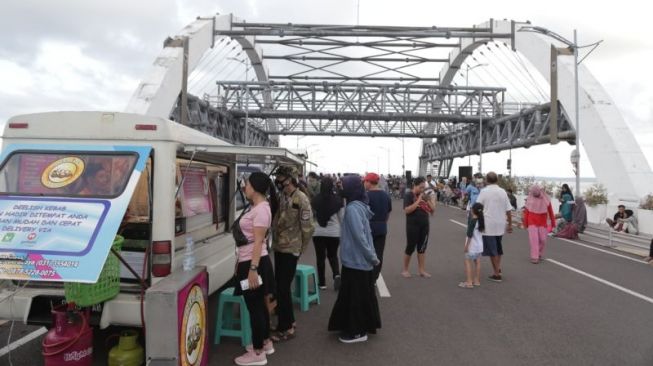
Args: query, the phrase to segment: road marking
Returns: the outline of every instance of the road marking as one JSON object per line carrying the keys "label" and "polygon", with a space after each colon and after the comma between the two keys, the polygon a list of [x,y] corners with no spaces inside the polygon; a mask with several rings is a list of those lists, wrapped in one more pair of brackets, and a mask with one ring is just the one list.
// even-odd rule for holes
{"label": "road marking", "polygon": [[[634,258],[624,255],[616,253],[589,245],[562,238],[556,238],[555,239],[563,241],[572,244],[590,249],[614,256],[632,261],[637,263],[644,264],[649,264],[643,260],[638,259]],[[461,226],[466,227],[464,224],[450,218],[450,221]]]}
{"label": "road marking", "polygon": [[449,220],[454,223],[463,227],[467,227],[467,225],[452,219]]}
{"label": "road marking", "polygon": [[376,282],[377,287],[380,297],[387,297],[387,298],[391,297],[391,295],[389,291],[382,275],[383,274],[379,274],[379,277]]}
{"label": "road marking", "polygon": [[47,329],[44,327],[42,327],[37,330],[31,333],[24,337],[23,337],[0,349],[0,357],[2,357],[8,353],[37,338],[41,336],[46,333],[47,333]]}
{"label": "road marking", "polygon": [[545,260],[589,278],[630,295],[631,295],[647,302],[653,304],[653,298],[651,298],[639,293],[616,284],[573,267],[557,261],[552,259],[545,259]]}
{"label": "road marking", "polygon": [[633,258],[625,255],[623,255],[606,250],[594,247],[586,244],[575,242],[571,240],[562,238],[557,238],[555,239],[561,240],[568,243],[584,247],[597,251],[612,255],[618,257],[633,261],[639,263],[644,264],[648,264],[648,263],[642,260]]}

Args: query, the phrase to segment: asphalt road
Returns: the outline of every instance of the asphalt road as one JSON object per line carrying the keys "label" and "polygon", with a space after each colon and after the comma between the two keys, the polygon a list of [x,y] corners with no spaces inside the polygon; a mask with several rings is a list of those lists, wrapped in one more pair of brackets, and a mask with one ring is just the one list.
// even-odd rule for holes
{"label": "asphalt road", "polygon": [[[489,261],[483,260],[482,286],[472,290],[459,289],[456,285],[464,278],[462,249],[465,229],[455,222],[465,222],[464,212],[457,208],[439,207],[431,223],[431,232],[426,268],[433,276],[430,280],[417,277],[406,279],[400,276],[404,242],[404,219],[399,200],[395,202],[386,249],[383,277],[392,297],[379,299],[384,327],[366,343],[347,345],[338,342],[337,335],[327,332],[327,321],[337,294],[331,289],[322,292],[321,306],[313,305],[307,313],[296,312],[298,327],[296,339],[276,345],[276,353],[268,358],[270,365],[607,365],[653,365],[653,359],[653,267],[645,264],[638,258],[589,245],[585,246],[556,239],[549,239],[545,262],[535,265],[530,263],[526,231],[518,230],[504,238],[504,282],[498,284],[485,280],[491,272]],[[242,351],[238,341],[228,339],[219,345],[211,347],[210,365],[229,365]],[[13,365],[41,365],[39,338],[12,352]],[[12,339],[17,339],[37,328],[21,326],[15,327]],[[9,324],[0,325],[0,348],[5,345]],[[299,262],[315,264],[312,248]],[[9,364],[5,356],[0,358],[0,365]],[[411,273],[418,272],[414,261]],[[102,344],[101,335],[96,343]]]}

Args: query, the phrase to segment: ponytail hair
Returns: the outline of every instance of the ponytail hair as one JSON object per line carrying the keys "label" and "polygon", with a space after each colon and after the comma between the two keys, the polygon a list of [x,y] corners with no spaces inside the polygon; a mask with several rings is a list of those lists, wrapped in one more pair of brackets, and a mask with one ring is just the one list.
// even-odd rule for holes
{"label": "ponytail hair", "polygon": [[483,204],[476,202],[471,208],[472,213],[478,218],[479,231],[484,233],[485,229],[484,210],[484,208]]}

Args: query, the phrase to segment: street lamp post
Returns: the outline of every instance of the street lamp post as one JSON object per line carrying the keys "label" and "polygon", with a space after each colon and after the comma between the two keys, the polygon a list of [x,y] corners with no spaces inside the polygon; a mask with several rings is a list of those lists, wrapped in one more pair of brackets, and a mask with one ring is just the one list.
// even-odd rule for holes
{"label": "street lamp post", "polygon": [[405,146],[404,142],[405,142],[403,137],[401,138],[402,146],[402,170],[401,175],[403,176],[405,173]]}
{"label": "street lamp post", "polygon": [[244,143],[246,146],[249,145],[248,128],[249,123],[248,122],[248,118],[249,96],[249,90],[247,82],[249,81],[248,76],[248,72],[252,65],[248,65],[246,61],[233,57],[229,57],[226,59],[235,61],[240,63],[245,66],[245,82],[246,80],[245,89],[246,94],[245,99],[245,132]]}
{"label": "street lamp post", "polygon": [[[481,97],[479,101],[479,159],[480,157],[479,164],[479,172],[482,172],[482,117],[481,112],[482,112],[481,108],[482,100],[483,96],[481,91]],[[465,75],[466,79],[466,87],[469,87],[469,77],[470,71],[478,67],[488,66],[489,64],[485,63],[481,63],[473,66],[466,64],[466,71]],[[471,167],[471,154],[467,157],[469,157],[469,164]]]}
{"label": "street lamp post", "polygon": [[[576,182],[575,193],[578,198],[580,195],[580,117],[579,92],[579,66],[589,55],[592,52],[603,42],[603,40],[584,46],[578,46],[577,31],[575,28],[573,34],[573,42],[550,30],[540,27],[534,27],[531,26],[520,29],[520,31],[528,31],[542,34],[552,38],[568,46],[567,51],[573,51],[574,61],[574,91],[575,117],[576,121],[575,126],[575,140],[576,150],[572,154],[572,164],[575,160],[575,178]],[[578,61],[579,52],[579,48],[593,47],[582,60]],[[562,54],[571,54],[567,52]]]}
{"label": "street lamp post", "polygon": [[[390,162],[390,148],[385,147],[381,146],[378,146],[379,149],[382,149],[386,151],[388,159],[388,167],[387,174],[390,174],[391,169]],[[379,169],[380,171],[380,168]]]}
{"label": "street lamp post", "polygon": [[574,40],[573,44],[574,50],[574,66],[575,88],[575,109],[576,127],[575,142],[577,153],[578,162],[575,173],[576,177],[576,197],[580,197],[580,142],[579,138],[580,134],[580,130],[579,95],[579,84],[578,65],[579,67],[578,55],[577,30],[574,28]]}
{"label": "street lamp post", "polygon": [[482,134],[483,130],[482,103],[483,97],[483,91],[480,91],[479,108],[479,173],[483,174],[482,173],[482,155],[483,151],[482,150],[483,138]]}

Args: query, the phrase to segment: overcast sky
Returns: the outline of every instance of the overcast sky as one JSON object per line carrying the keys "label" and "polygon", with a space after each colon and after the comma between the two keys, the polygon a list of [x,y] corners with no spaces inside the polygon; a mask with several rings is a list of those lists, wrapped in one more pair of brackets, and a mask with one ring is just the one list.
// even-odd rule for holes
{"label": "overcast sky", "polygon": [[[161,50],[163,39],[175,34],[197,16],[232,13],[249,21],[356,24],[357,0],[316,1],[312,0],[232,0],[214,1],[134,0],[90,1],[86,0],[46,1],[25,0],[4,3],[0,18],[0,122],[5,122],[11,115],[52,110],[122,110],[139,82]],[[579,30],[580,44],[603,39],[605,43],[584,62],[613,98],[639,141],[650,163],[653,159],[653,74],[649,65],[653,59],[653,39],[650,35],[650,14],[640,2],[629,0],[616,2],[598,1],[589,6],[585,3],[555,0],[534,2],[514,1],[479,1],[449,2],[418,0],[360,0],[360,24],[469,26],[483,22],[490,18],[527,20],[571,38],[573,27]],[[307,146],[322,171],[345,171],[388,170],[388,154],[392,173],[399,173],[402,160],[402,144],[398,139],[301,138],[282,138],[282,144],[288,147]],[[543,146],[513,151],[513,173],[522,176],[573,176],[568,157],[572,149],[565,143],[554,147]],[[406,169],[417,170],[418,140],[405,139]],[[484,168],[505,172],[507,153],[484,155]],[[585,158],[581,169],[584,176],[594,175],[588,162]],[[466,158],[457,160],[456,164],[469,162]],[[479,159],[473,156],[471,164],[476,165]]]}

